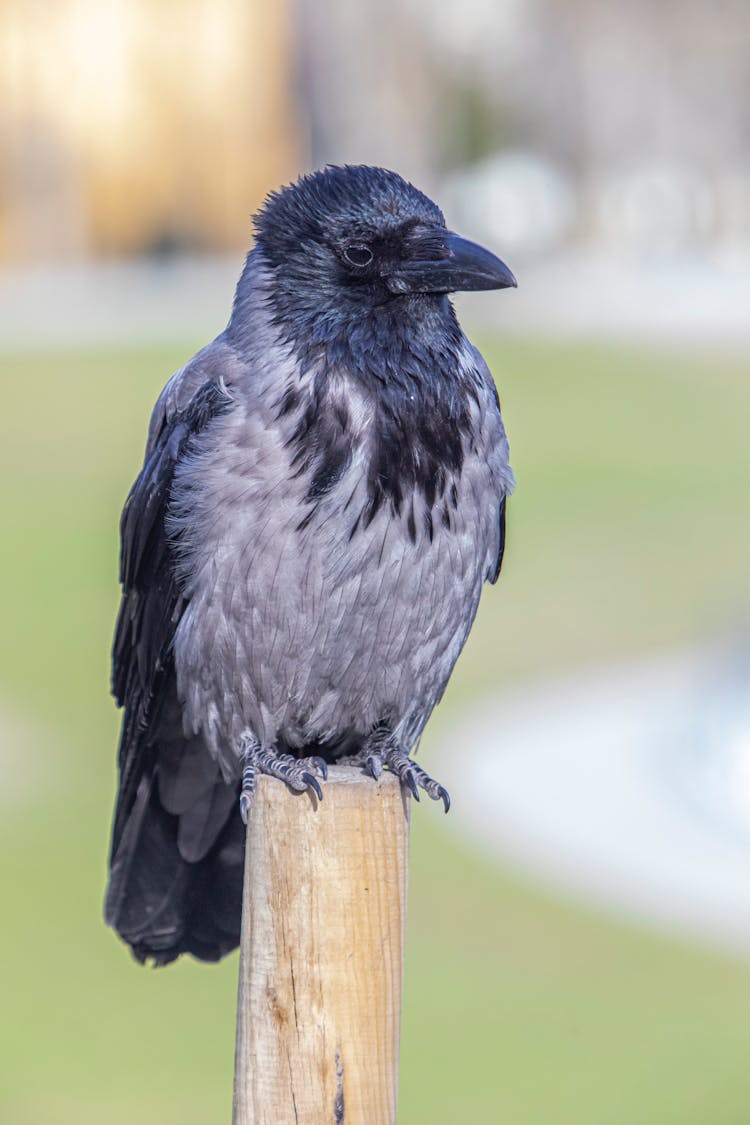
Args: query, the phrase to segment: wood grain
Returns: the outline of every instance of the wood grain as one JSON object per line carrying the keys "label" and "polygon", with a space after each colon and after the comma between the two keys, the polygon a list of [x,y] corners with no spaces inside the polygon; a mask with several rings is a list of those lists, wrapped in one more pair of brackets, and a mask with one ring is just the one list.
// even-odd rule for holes
{"label": "wood grain", "polygon": [[394,1125],[396,1118],[397,1081],[407,881],[409,802],[395,777],[385,772],[378,783],[354,768],[332,767],[320,804],[308,794],[294,794],[280,782],[261,776],[248,826],[240,967],[233,1125]]}

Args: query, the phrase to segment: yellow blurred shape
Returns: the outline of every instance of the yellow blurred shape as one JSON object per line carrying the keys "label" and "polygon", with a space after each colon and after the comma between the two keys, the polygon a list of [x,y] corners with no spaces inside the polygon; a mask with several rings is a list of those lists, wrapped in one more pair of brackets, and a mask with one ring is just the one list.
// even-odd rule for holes
{"label": "yellow blurred shape", "polygon": [[221,249],[245,245],[249,238],[249,216],[269,188],[292,177],[299,166],[299,145],[291,93],[291,23],[287,3],[265,4],[255,0],[19,0],[0,0],[0,237],[0,259],[15,261],[78,257],[88,254],[129,254],[174,244],[195,249]]}

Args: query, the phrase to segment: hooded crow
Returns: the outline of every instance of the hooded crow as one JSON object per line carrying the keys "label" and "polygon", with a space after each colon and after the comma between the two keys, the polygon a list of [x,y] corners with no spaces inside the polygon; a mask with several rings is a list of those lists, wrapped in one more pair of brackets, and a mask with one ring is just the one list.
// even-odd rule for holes
{"label": "hooded crow", "polygon": [[128,497],[121,519],[121,602],[113,651],[113,690],[123,714],[106,917],[140,961],[170,962],[182,953],[216,961],[239,944],[246,819],[258,773],[322,795],[328,763],[343,761],[377,776],[386,767],[418,798],[421,790],[449,805],[448,793],[410,757],[444,689],[474,619],[483,585],[499,575],[505,540],[505,503],[514,483],[497,395],[487,366],[458,324],[448,293],[516,286],[511,270],[492,253],[448,231],[440,208],[397,174],[372,166],[327,167],[270,196],[255,219],[256,240],[239,281],[228,327],[168,381],[153,410],[143,467]]}

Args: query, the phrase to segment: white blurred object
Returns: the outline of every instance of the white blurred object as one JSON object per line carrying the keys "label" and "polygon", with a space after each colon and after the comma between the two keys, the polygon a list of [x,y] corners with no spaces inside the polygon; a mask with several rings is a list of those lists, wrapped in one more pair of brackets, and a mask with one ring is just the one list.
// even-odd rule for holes
{"label": "white blurred object", "polygon": [[750,271],[750,164],[725,170],[716,179],[717,210],[717,238],[712,250],[712,256],[719,266],[729,272]]}
{"label": "white blurred object", "polygon": [[750,851],[750,651],[744,646],[716,664],[691,711],[695,720],[688,749],[689,768],[680,770],[680,779],[687,799],[705,810],[728,831],[740,836]]}
{"label": "white blurred object", "polygon": [[726,652],[678,655],[555,683],[492,701],[466,715],[430,754],[430,771],[447,786],[453,798],[451,820],[461,831],[520,866],[614,912],[733,949],[750,953],[750,703],[745,662],[740,676],[729,675]]}
{"label": "white blurred object", "polygon": [[639,254],[645,257],[695,252],[697,248],[710,242],[716,226],[716,198],[711,182],[694,169],[662,162],[648,162],[612,173],[594,185],[596,225],[606,244],[615,250]]}
{"label": "white blurred object", "polygon": [[557,247],[570,230],[576,215],[575,193],[572,183],[550,159],[530,151],[508,150],[450,175],[441,186],[440,196],[443,207],[455,228],[478,239],[502,246],[504,253],[537,254]]}
{"label": "white blurred object", "polygon": [[490,41],[495,46],[517,38],[525,20],[523,0],[466,0],[461,4],[443,4],[437,19],[433,0],[407,0],[406,7],[412,10],[423,26],[425,34],[447,57],[468,59],[475,64],[486,50]]}

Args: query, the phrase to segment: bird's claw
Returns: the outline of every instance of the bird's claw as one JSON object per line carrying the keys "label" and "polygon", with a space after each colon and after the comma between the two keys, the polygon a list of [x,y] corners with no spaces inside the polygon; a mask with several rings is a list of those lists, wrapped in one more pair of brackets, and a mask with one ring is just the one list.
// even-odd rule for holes
{"label": "bird's claw", "polygon": [[302,773],[300,780],[304,783],[304,788],[313,789],[319,800],[323,800],[323,795],[321,787],[318,781],[311,772],[306,771]]}
{"label": "bird's claw", "polygon": [[380,777],[384,767],[396,774],[402,785],[407,788],[416,801],[420,801],[420,788],[434,800],[442,800],[446,814],[451,803],[448,791],[431,777],[425,770],[410,758],[403,747],[394,736],[388,736],[384,742],[380,742],[376,749],[370,751],[365,758],[365,768],[376,780]]}
{"label": "bird's claw", "polygon": [[252,807],[254,792],[242,789],[239,800],[240,813],[243,823],[247,825],[249,817],[250,811]]}
{"label": "bird's claw", "polygon": [[328,780],[328,766],[324,758],[320,756],[315,756],[308,759],[312,767],[318,770],[324,780]]}
{"label": "bird's claw", "polygon": [[377,781],[383,773],[383,762],[380,756],[375,754],[369,754],[366,760],[366,767],[369,774]]}
{"label": "bird's claw", "polygon": [[443,799],[445,813],[447,814],[451,805],[451,801],[449,793],[442,785],[438,785],[437,790],[437,799]]}
{"label": "bird's claw", "polygon": [[246,825],[253,804],[257,775],[263,774],[283,781],[297,792],[312,790],[320,801],[324,798],[322,789],[314,771],[318,772],[325,781],[328,776],[328,767],[324,759],[319,756],[298,759],[288,754],[280,754],[270,749],[264,749],[256,739],[248,736],[243,741],[242,758],[243,766],[241,791],[239,800],[241,817]]}
{"label": "bird's claw", "polygon": [[406,783],[416,801],[420,801],[418,785],[413,769],[406,769],[401,776],[401,780]]}

